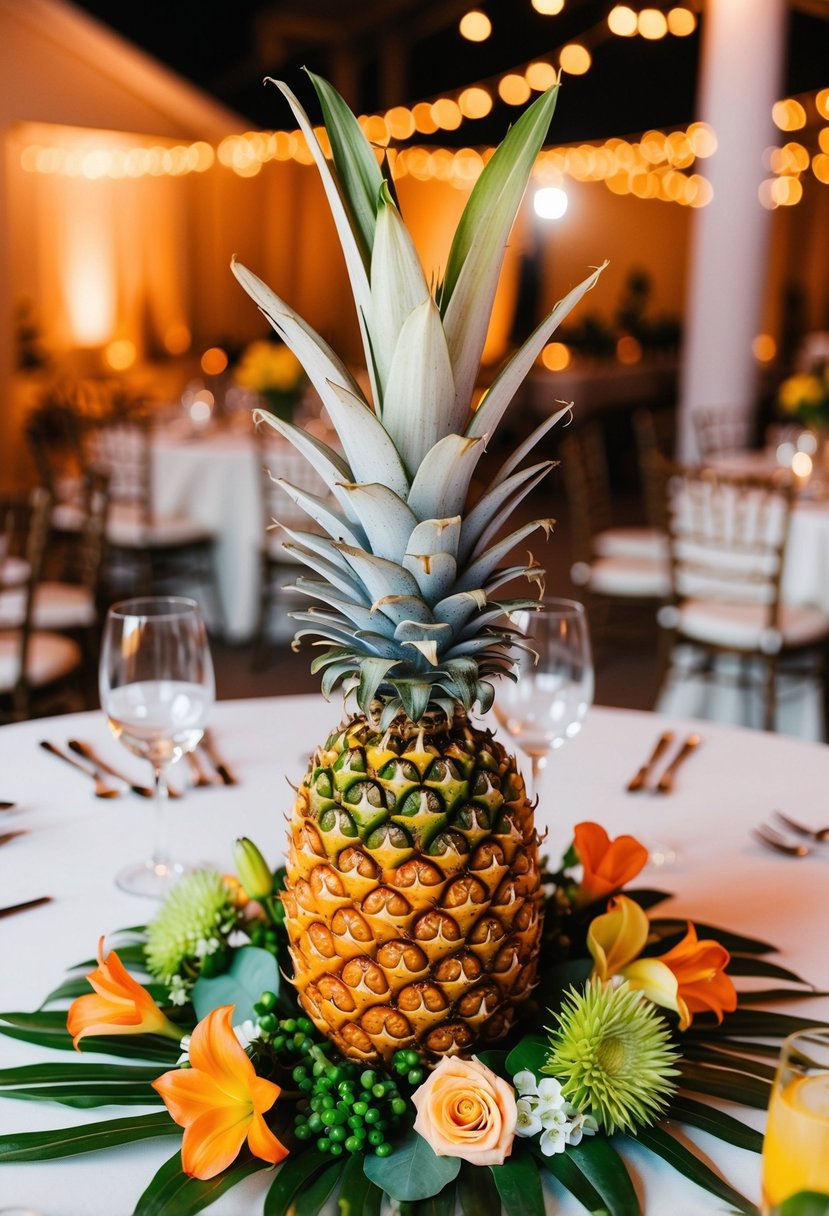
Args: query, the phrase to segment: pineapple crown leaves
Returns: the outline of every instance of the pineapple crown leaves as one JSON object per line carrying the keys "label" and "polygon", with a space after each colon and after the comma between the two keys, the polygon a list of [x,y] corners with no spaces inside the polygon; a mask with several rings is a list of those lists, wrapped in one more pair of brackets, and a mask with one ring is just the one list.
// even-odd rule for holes
{"label": "pineapple crown leaves", "polygon": [[313,661],[327,696],[338,686],[355,693],[364,713],[380,698],[383,722],[404,711],[414,722],[435,704],[451,715],[452,705],[489,707],[493,694],[490,678],[510,674],[516,638],[503,616],[536,601],[495,595],[499,588],[521,576],[543,587],[543,572],[531,556],[524,565],[500,566],[514,546],[540,528],[549,533],[552,520],[537,520],[509,533],[505,526],[512,513],[554,465],[549,460],[522,467],[526,457],[570,406],[545,419],[507,460],[470,509],[470,487],[488,438],[494,433],[515,392],[556,327],[600,277],[601,266],[559,302],[502,369],[476,409],[471,408],[474,387],[507,239],[555,107],[557,86],[539,97],[514,125],[481,174],[463,211],[441,284],[433,292],[400,213],[386,161],[381,164],[351,111],[329,83],[309,73],[321,105],[333,161],[329,162],[300,103],[284,83],[275,82],[293,110],[320,173],[342,247],[356,305],[372,389],[370,402],[332,348],[254,273],[233,260],[233,272],[276,331],[302,363],[339,437],[341,452],[274,415],[259,415],[308,460],[328,489],[324,499],[277,477],[277,483],[312,519],[318,531],[286,530],[286,548],[312,575],[297,578],[295,588],[322,605],[293,615],[303,624],[294,641],[310,636],[326,650]]}

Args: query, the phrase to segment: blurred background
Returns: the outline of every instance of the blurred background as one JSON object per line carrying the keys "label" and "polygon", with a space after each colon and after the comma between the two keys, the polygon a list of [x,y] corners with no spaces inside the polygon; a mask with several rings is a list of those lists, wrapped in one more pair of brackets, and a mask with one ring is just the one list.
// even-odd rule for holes
{"label": "blurred background", "polygon": [[[274,514],[249,413],[262,403],[325,434],[327,423],[287,351],[266,341],[267,327],[228,269],[233,254],[264,278],[362,375],[359,335],[339,246],[316,170],[286,101],[266,76],[287,81],[316,123],[321,119],[303,66],[330,78],[361,119],[369,139],[388,153],[403,210],[429,276],[439,279],[456,223],[489,154],[534,95],[563,78],[556,114],[510,242],[481,372],[482,391],[504,358],[593,266],[610,261],[598,285],[547,346],[508,416],[511,437],[529,430],[560,400],[575,402],[577,423],[597,426],[605,505],[615,523],[647,523],[643,445],[700,458],[702,411],[739,421],[725,447],[758,448],[777,443],[767,429],[800,422],[781,405],[780,384],[829,360],[829,8],[827,0],[487,0],[367,0],[346,12],[337,0],[235,0],[229,3],[0,0],[0,395],[0,490],[9,497],[43,484],[66,513],[54,515],[43,568],[53,581],[70,581],[63,568],[89,515],[89,435],[114,421],[135,421],[133,437],[94,441],[134,483],[118,493],[142,514],[137,532],[112,523],[113,473],[99,554],[91,544],[96,612],[126,586],[163,586],[162,558],[193,557],[192,577],[211,617],[221,696],[313,689],[307,654],[291,654],[279,558],[264,525]],[[594,610],[600,702],[651,707],[658,679],[654,594],[628,595],[620,635],[597,599]],[[573,450],[528,506],[562,521],[543,555],[550,592],[582,594],[577,565],[590,562],[587,509],[568,489],[566,473],[582,458]],[[177,519],[162,545],[148,528]],[[549,454],[562,457],[560,434],[549,440]]]}

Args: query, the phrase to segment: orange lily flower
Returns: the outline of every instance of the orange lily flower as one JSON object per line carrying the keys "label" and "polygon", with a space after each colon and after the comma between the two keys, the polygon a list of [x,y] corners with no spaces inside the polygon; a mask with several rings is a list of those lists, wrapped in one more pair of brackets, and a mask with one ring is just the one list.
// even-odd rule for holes
{"label": "orange lily flower", "polygon": [[642,870],[648,859],[648,850],[632,836],[622,835],[611,841],[606,831],[600,825],[590,822],[583,822],[574,827],[574,845],[583,869],[582,878],[573,898],[575,907],[582,907],[617,890],[633,879]]}
{"label": "orange lily flower", "polygon": [[680,1015],[680,1029],[685,1030],[691,1023],[694,1013],[709,1011],[714,1013],[720,1023],[724,1013],[736,1010],[737,994],[732,979],[724,973],[731,956],[721,944],[712,939],[699,940],[694,925],[688,921],[688,930],[685,938],[669,951],[660,957],[660,961],[671,969],[678,982],[677,1003]]}
{"label": "orange lily flower", "polygon": [[234,1161],[245,1141],[254,1155],[275,1165],[289,1152],[267,1127],[263,1116],[273,1105],[281,1091],[278,1085],[257,1075],[250,1060],[234,1034],[231,1021],[233,1005],[215,1008],[194,1028],[188,1053],[192,1067],[168,1071],[151,1084],[162,1097],[173,1120],[185,1129],[182,1146],[182,1166],[186,1174],[204,1180],[214,1177]]}
{"label": "orange lily flower", "polygon": [[91,1035],[156,1033],[180,1041],[184,1032],[167,1018],[145,988],[130,976],[114,950],[104,957],[104,937],[100,937],[98,947],[98,968],[86,977],[95,991],[74,1000],[67,1013],[67,1029],[73,1037],[73,1044],[77,1051],[81,1038]]}

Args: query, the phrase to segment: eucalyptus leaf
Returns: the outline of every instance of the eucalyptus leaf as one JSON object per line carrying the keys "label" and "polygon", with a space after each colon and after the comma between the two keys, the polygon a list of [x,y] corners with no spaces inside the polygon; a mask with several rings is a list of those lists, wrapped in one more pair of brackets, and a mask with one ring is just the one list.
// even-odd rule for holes
{"label": "eucalyptus leaf", "polygon": [[636,1142],[664,1160],[678,1172],[748,1216],[757,1216],[757,1207],[727,1183],[691,1151],[660,1127],[640,1128],[635,1137]]}
{"label": "eucalyptus leaf", "polygon": [[229,970],[213,978],[200,977],[193,988],[192,1001],[198,1020],[202,1019],[215,1008],[224,1005],[235,1005],[233,1020],[236,1025],[255,1017],[254,1005],[265,991],[279,992],[279,970],[274,956],[266,950],[252,946],[245,946],[235,952]]}
{"label": "eucalyptus leaf", "polygon": [[392,1153],[384,1159],[372,1154],[364,1158],[364,1170],[367,1176],[393,1199],[404,1201],[426,1199],[436,1194],[456,1178],[460,1169],[460,1159],[456,1157],[437,1156],[424,1138],[412,1130],[396,1144]]}
{"label": "eucalyptus leaf", "polygon": [[181,1135],[181,1130],[166,1111],[162,1112],[44,1131],[5,1134],[0,1137],[0,1163],[52,1160],[104,1149],[162,1136]]}
{"label": "eucalyptus leaf", "polygon": [[501,1165],[493,1165],[489,1167],[500,1197],[502,1209],[510,1216],[545,1216],[545,1206],[540,1174],[531,1156],[527,1153],[514,1149],[509,1158]]}
{"label": "eucalyptus leaf", "polygon": [[267,1166],[267,1162],[247,1156],[236,1161],[219,1175],[209,1180],[193,1179],[182,1172],[181,1156],[178,1151],[158,1171],[140,1198],[132,1216],[192,1216],[210,1205],[245,1178]]}

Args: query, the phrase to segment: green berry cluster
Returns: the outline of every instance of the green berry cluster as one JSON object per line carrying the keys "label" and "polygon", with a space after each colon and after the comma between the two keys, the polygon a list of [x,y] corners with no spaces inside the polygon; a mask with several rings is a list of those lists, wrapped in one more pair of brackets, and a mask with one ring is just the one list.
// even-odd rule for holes
{"label": "green berry cluster", "polygon": [[[346,1153],[373,1153],[383,1158],[392,1152],[392,1142],[409,1107],[409,1101],[401,1095],[397,1081],[379,1069],[365,1068],[354,1062],[338,1059],[333,1063],[329,1056],[333,1049],[328,1041],[318,1034],[312,1022],[306,1017],[280,1019],[275,1015],[276,995],[266,991],[254,1006],[261,1037],[267,1041],[280,1067],[288,1072],[299,1094],[293,1128],[298,1141],[313,1141],[320,1151],[337,1158]],[[395,1071],[412,1084],[419,1084],[423,1074],[417,1052],[396,1052]]]}
{"label": "green berry cluster", "polygon": [[336,1157],[345,1153],[373,1153],[380,1157],[388,1156],[392,1151],[391,1140],[409,1106],[401,1095],[394,1080],[373,1069],[363,1069],[360,1065],[346,1061],[331,1064],[321,1048],[313,1052],[313,1064],[297,1064],[292,1071],[293,1079],[305,1096],[299,1103],[293,1131],[300,1141],[315,1140],[319,1150]]}
{"label": "green berry cluster", "polygon": [[274,925],[265,921],[259,921],[249,927],[248,931],[252,945],[266,950],[276,956],[278,944],[278,932]]}
{"label": "green berry cluster", "polygon": [[413,1087],[419,1086],[424,1078],[424,1071],[421,1065],[421,1058],[418,1052],[412,1049],[400,1049],[393,1054],[392,1061],[392,1066],[395,1072]]}

